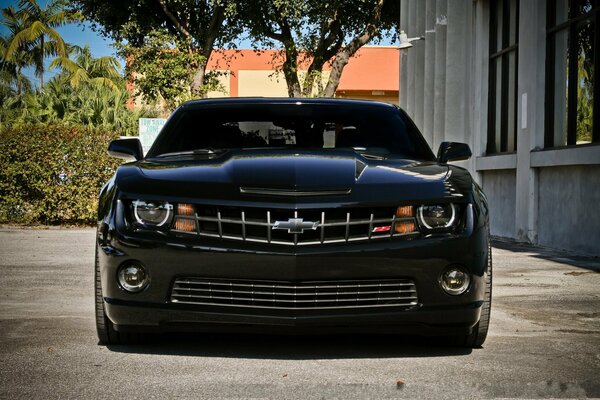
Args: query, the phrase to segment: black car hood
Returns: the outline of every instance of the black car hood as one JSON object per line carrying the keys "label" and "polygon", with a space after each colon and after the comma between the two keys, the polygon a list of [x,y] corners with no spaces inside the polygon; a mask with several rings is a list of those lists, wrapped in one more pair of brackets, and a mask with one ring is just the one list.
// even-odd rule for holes
{"label": "black car hood", "polygon": [[264,150],[228,151],[221,156],[192,156],[145,160],[121,166],[117,171],[116,184],[120,190],[130,196],[150,197],[160,199],[185,199],[221,203],[245,201],[252,202],[267,201],[289,203],[325,202],[348,203],[379,203],[462,196],[463,190],[452,183],[451,172],[447,165],[403,159],[370,159],[353,151],[330,150],[314,151]]}

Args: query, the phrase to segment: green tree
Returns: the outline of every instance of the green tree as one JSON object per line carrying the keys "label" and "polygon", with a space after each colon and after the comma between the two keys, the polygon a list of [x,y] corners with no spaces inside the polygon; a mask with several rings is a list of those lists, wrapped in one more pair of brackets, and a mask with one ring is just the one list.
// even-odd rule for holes
{"label": "green tree", "polygon": [[[141,48],[147,44],[154,46],[156,32],[169,35],[170,40],[176,50],[172,53],[176,58],[186,53],[194,54],[193,59],[195,68],[189,89],[193,95],[202,95],[205,89],[206,63],[215,47],[228,45],[241,33],[242,29],[238,19],[237,2],[233,0],[122,0],[118,2],[100,2],[96,0],[74,0],[73,4],[87,18],[99,25],[104,33],[120,42],[124,40],[133,48]],[[181,71],[176,71],[174,79],[177,80]],[[167,74],[169,70],[161,72]]]}
{"label": "green tree", "polygon": [[50,68],[54,68],[58,66],[63,70],[64,77],[73,88],[77,88],[84,84],[88,84],[98,87],[105,87],[114,90],[119,90],[118,82],[122,80],[119,70],[122,67],[115,57],[109,56],[105,56],[97,58],[93,57],[89,45],[83,47],[77,46],[70,46],[69,57],[58,57],[51,63]]}
{"label": "green tree", "polygon": [[[135,95],[142,95],[145,99],[157,102],[164,100],[168,109],[173,110],[181,103],[192,98],[192,91],[193,81],[199,65],[206,63],[206,59],[196,52],[184,50],[189,46],[161,31],[152,31],[146,39],[145,45],[140,47],[128,44],[121,46],[121,54],[128,59],[126,74],[128,81],[135,82]],[[199,91],[204,92],[208,90],[206,83],[203,83],[203,87]],[[207,82],[206,76],[202,81]]]}
{"label": "green tree", "polygon": [[32,63],[40,80],[40,87],[43,91],[45,66],[44,61],[47,56],[67,57],[67,47],[64,41],[55,28],[79,19],[79,14],[65,9],[65,0],[53,0],[46,4],[46,8],[40,7],[36,0],[20,0],[19,4],[20,8],[16,13],[17,17],[22,21],[23,25],[22,29],[16,33],[9,43],[4,56],[7,61],[14,61],[22,50],[30,50],[32,54]]}
{"label": "green tree", "polygon": [[[318,96],[333,97],[337,88],[344,68],[352,56],[365,44],[379,40],[385,35],[396,31],[398,20],[398,2],[391,0],[334,0],[325,2],[321,0],[257,0],[241,3],[240,10],[247,28],[257,45],[282,46],[284,60],[282,66],[290,97],[311,96],[315,91]],[[322,84],[323,69],[327,63],[331,63],[331,70],[326,83]],[[298,73],[302,63],[309,63],[305,77]]]}
{"label": "green tree", "polygon": [[2,9],[2,18],[0,23],[8,29],[8,35],[4,36],[0,36],[0,78],[1,90],[3,98],[11,94],[15,91],[20,96],[23,91],[31,90],[32,86],[31,81],[23,73],[23,69],[34,62],[30,49],[26,46],[19,47],[12,55],[10,59],[7,58],[7,51],[10,44],[15,40],[15,36],[24,29],[23,20],[16,14],[14,7],[7,7]]}

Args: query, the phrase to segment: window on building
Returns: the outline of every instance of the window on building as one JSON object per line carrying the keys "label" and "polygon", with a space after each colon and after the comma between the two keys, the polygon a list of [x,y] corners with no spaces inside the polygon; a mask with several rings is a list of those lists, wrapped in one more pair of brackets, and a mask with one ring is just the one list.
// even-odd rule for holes
{"label": "window on building", "polygon": [[596,28],[600,6],[598,0],[548,0],[547,5],[546,93],[545,147],[555,147],[600,142],[600,101],[594,101],[600,94],[598,85],[594,85],[595,71],[598,67],[598,59],[600,55],[600,34]]}
{"label": "window on building", "polygon": [[517,99],[516,95],[517,89],[518,43],[518,22],[519,0],[501,0],[490,3],[490,47],[489,86],[488,119],[488,134],[486,150],[487,154],[506,152],[512,152],[516,151],[517,113]]}

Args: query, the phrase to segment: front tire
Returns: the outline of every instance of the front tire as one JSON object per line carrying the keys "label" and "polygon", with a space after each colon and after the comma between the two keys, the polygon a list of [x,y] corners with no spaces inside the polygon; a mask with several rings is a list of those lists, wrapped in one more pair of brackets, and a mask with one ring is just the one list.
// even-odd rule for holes
{"label": "front tire", "polygon": [[141,334],[137,333],[131,333],[119,332],[115,330],[112,321],[107,317],[102,292],[102,286],[100,272],[98,252],[98,248],[96,248],[95,255],[95,315],[97,335],[99,340],[99,344],[106,345],[133,344],[141,341]]}
{"label": "front tire", "polygon": [[489,326],[491,308],[492,294],[492,259],[491,238],[488,242],[488,263],[486,271],[485,282],[486,287],[485,288],[484,301],[482,305],[480,319],[478,323],[473,328],[472,332],[469,334],[458,338],[458,344],[467,347],[477,348],[482,346],[487,337]]}

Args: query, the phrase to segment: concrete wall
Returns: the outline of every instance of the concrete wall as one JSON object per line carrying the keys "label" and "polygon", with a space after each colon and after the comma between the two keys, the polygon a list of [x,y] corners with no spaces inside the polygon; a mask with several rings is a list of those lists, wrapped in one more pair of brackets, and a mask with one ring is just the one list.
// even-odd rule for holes
{"label": "concrete wall", "polygon": [[573,250],[600,256],[600,213],[598,209],[600,202],[600,165],[591,165],[589,166],[567,166],[540,168],[539,175],[539,199],[538,240],[539,244],[557,248]]}
{"label": "concrete wall", "polygon": [[517,110],[517,151],[513,153],[485,154],[487,139],[489,65],[489,9],[494,0],[401,0],[400,28],[410,37],[425,36],[425,41],[413,42],[414,47],[402,52],[399,103],[413,118],[435,152],[441,141],[460,141],[468,143],[474,156],[467,162],[461,163],[482,186],[488,197],[490,205],[492,234],[521,241],[577,251],[600,256],[600,213],[589,209],[600,203],[600,144],[549,149],[544,149],[546,42],[546,0],[523,0],[519,2]]}
{"label": "concrete wall", "polygon": [[288,97],[286,82],[282,72],[278,72],[265,70],[240,70],[238,73],[238,80],[243,83],[238,85],[238,94],[240,97],[249,96],[280,97]]}
{"label": "concrete wall", "polygon": [[490,212],[490,227],[492,235],[502,237],[514,238],[515,226],[515,220],[516,178],[516,174],[515,170],[491,170],[482,173],[482,183],[489,202]]}

